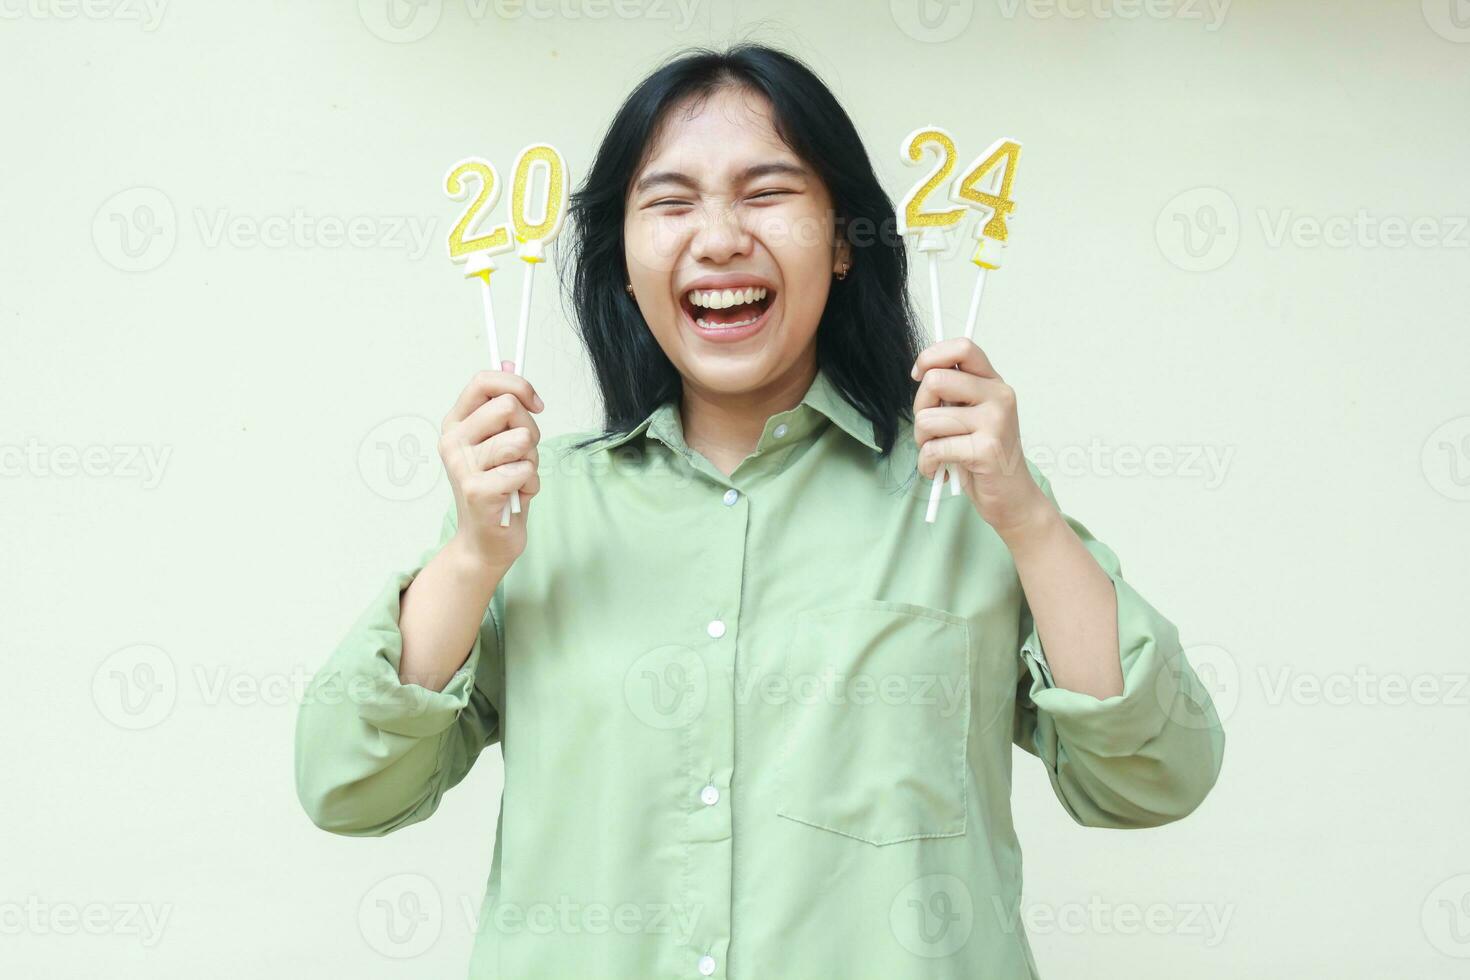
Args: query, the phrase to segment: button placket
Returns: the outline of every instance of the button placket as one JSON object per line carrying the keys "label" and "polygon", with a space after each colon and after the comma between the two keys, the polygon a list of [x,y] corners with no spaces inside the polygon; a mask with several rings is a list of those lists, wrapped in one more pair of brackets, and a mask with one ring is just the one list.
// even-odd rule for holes
{"label": "button placket", "polygon": [[[700,578],[709,590],[704,596],[706,641],[692,644],[705,665],[710,691],[702,711],[692,721],[687,741],[686,771],[691,778],[685,824],[687,831],[682,900],[687,907],[702,909],[697,928],[682,941],[691,975],[718,976],[730,944],[733,853],[731,793],[735,746],[735,697],[736,646],[751,509],[745,505],[745,490],[735,488],[727,475],[714,476],[706,472],[704,466],[696,467],[711,479],[728,516],[709,523],[709,546]],[[709,507],[708,485],[700,485],[697,496]]]}

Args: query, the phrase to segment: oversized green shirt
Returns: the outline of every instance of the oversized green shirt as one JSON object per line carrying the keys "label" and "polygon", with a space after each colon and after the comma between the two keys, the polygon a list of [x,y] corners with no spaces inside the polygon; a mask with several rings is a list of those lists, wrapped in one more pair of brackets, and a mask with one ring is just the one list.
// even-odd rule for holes
{"label": "oversized green shirt", "polygon": [[490,744],[502,746],[505,778],[494,855],[470,968],[471,978],[876,978],[1031,978],[1037,974],[1020,918],[1021,858],[1010,806],[1013,743],[1040,759],[1062,806],[1083,826],[1153,827],[1188,815],[1213,787],[1222,761],[1223,732],[1207,691],[1182,654],[1175,627],[1123,580],[1115,553],[1067,518],[1115,585],[1124,694],[1102,700],[1054,685],[1008,549],[964,497],[946,498],[933,525],[924,521],[929,481],[916,476],[912,425],[904,424],[890,458],[878,453],[871,426],[821,371],[798,407],[769,417],[756,449],[727,476],[685,443],[676,400],[667,401],[624,438],[571,450],[589,431],[542,439],[541,490],[528,509],[528,547],[497,588],[467,662],[439,692],[398,681],[400,593],[455,529],[452,508],[439,541],[414,566],[391,577],[314,679],[297,721],[296,778],[301,803],[318,827],[344,835],[381,835],[427,818]]}

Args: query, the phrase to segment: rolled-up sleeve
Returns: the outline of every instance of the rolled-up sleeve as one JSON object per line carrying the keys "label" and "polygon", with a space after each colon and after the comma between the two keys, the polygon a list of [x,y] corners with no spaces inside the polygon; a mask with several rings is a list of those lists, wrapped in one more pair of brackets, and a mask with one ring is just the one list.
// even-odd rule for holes
{"label": "rolled-up sleeve", "polygon": [[[1117,607],[1119,655],[1124,681],[1124,693],[1103,699],[1055,685],[1029,607],[1022,607],[1020,654],[1026,668],[1017,689],[1015,743],[1044,762],[1056,797],[1080,825],[1125,828],[1158,826],[1184,817],[1200,804],[1216,782],[1223,760],[1224,732],[1209,693],[1186,659],[1175,627],[1123,579],[1118,557],[1074,518],[1065,518],[1114,584]],[[1056,502],[1048,481],[1031,467],[1048,498]]]}
{"label": "rolled-up sleeve", "polygon": [[314,824],[327,831],[350,836],[379,836],[425,819],[436,810],[444,792],[461,782],[484,747],[498,741],[503,670],[501,629],[495,611],[500,593],[487,609],[467,660],[440,692],[398,679],[403,637],[398,626],[402,593],[452,535],[455,528],[453,508],[445,518],[438,543],[424,552],[413,567],[393,573],[309,683],[298,712],[295,736],[295,783],[300,802]]}

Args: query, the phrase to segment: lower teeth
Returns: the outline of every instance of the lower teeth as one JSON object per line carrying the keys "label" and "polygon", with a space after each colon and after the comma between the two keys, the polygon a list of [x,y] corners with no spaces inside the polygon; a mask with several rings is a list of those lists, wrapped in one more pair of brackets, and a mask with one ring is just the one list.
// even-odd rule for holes
{"label": "lower teeth", "polygon": [[752,324],[758,320],[760,316],[756,316],[746,320],[731,323],[721,324],[713,324],[701,318],[696,321],[701,328],[712,330],[729,329],[737,328]]}

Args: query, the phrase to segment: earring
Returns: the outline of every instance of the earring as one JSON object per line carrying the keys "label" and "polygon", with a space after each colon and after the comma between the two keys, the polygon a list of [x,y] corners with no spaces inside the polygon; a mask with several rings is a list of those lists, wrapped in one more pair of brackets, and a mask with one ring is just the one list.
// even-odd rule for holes
{"label": "earring", "polygon": [[839,280],[843,280],[847,276],[849,265],[843,264],[836,273],[836,278]]}
{"label": "earring", "polygon": [[633,287],[631,283],[632,282],[628,282],[625,287],[626,291],[630,294],[634,293],[633,292]]}

